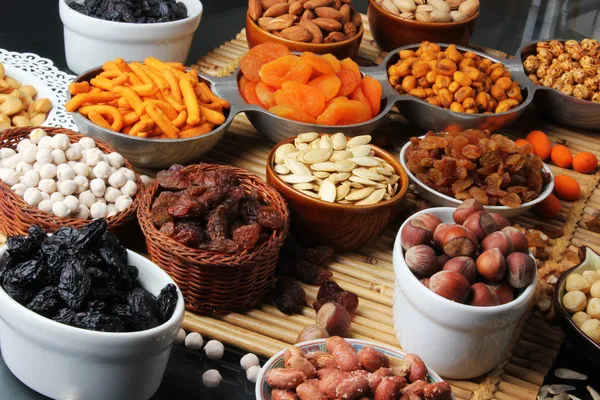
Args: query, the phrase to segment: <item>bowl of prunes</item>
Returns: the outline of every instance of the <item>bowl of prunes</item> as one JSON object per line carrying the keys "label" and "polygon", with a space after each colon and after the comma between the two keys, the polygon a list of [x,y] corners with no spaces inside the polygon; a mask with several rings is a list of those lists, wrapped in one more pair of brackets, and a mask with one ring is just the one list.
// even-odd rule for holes
{"label": "bowl of prunes", "polygon": [[109,230],[104,219],[97,219],[79,230],[64,226],[50,235],[38,226],[31,226],[27,236],[10,236],[0,251],[0,349],[6,365],[18,379],[34,390],[50,398],[123,399],[148,399],[155,393],[162,379],[173,343],[183,318],[184,304],[182,294],[169,276],[150,260],[125,248]]}

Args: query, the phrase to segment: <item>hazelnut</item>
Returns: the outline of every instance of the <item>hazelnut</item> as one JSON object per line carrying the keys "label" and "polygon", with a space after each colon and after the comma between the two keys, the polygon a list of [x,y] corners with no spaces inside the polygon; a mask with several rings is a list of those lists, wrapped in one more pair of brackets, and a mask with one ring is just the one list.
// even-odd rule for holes
{"label": "hazelnut", "polygon": [[443,267],[450,259],[451,258],[444,254],[437,257],[438,258],[438,262],[440,266],[440,267],[444,268]]}
{"label": "hazelnut", "polygon": [[488,213],[484,212],[476,212],[465,219],[463,226],[472,231],[476,236],[479,241],[483,240],[487,236],[492,233],[499,230],[498,226],[496,222],[492,216]]}
{"label": "hazelnut", "polygon": [[420,282],[424,284],[423,285],[427,287],[428,288],[429,288],[430,280],[430,278],[423,278],[425,279],[421,279]]}
{"label": "hazelnut", "polygon": [[470,285],[468,280],[462,275],[453,271],[439,271],[430,278],[429,288],[435,293],[452,301],[464,303],[470,292]]}
{"label": "hazelnut", "polygon": [[529,248],[529,243],[527,237],[523,232],[516,228],[511,226],[509,226],[502,229],[501,231],[507,234],[513,245],[514,251],[517,252],[527,253]]}
{"label": "hazelnut", "polygon": [[497,282],[503,279],[506,271],[506,264],[505,259],[501,251],[497,248],[492,248],[481,253],[477,259],[476,264],[477,269],[480,275],[492,282]]}
{"label": "hazelnut", "polygon": [[434,232],[433,237],[434,244],[438,247],[441,248],[441,243],[444,235],[453,225],[454,224],[440,223]]}
{"label": "hazelnut", "polygon": [[509,255],[506,259],[508,281],[511,286],[518,289],[526,287],[534,280],[537,268],[535,260],[527,254],[520,252],[516,252]]}
{"label": "hazelnut", "polygon": [[504,229],[506,227],[510,226],[510,222],[503,216],[497,213],[491,213],[489,214],[493,217],[497,224],[500,230]]}
{"label": "hazelnut", "polygon": [[471,286],[471,294],[470,299],[468,303],[469,305],[483,307],[496,306],[501,304],[499,299],[496,293],[487,285],[483,283],[479,282]]}
{"label": "hazelnut", "polygon": [[351,318],[348,312],[341,304],[334,302],[330,302],[323,305],[319,310],[316,317],[316,324],[326,330],[329,335],[338,335],[343,336],[349,332],[351,324]]}
{"label": "hazelnut", "polygon": [[407,250],[414,246],[421,245],[425,245],[430,243],[433,238],[433,231],[428,228],[419,218],[413,218],[406,224],[401,233],[401,237],[402,247]]}
{"label": "hazelnut", "polygon": [[591,319],[584,322],[580,328],[586,335],[592,339],[595,343],[600,344],[600,320],[596,319]]}
{"label": "hazelnut", "polygon": [[407,265],[414,274],[424,277],[429,277],[440,270],[441,268],[434,250],[430,246],[424,245],[418,245],[407,249],[405,259]]}
{"label": "hazelnut", "polygon": [[482,242],[481,245],[482,250],[485,251],[492,249],[499,249],[505,257],[514,252],[514,248],[512,243],[507,234],[501,231],[497,231],[499,232],[494,232],[486,237]]}
{"label": "hazelnut", "polygon": [[472,258],[463,256],[459,256],[451,259],[443,266],[443,270],[454,271],[459,273],[464,276],[468,279],[470,283],[474,283],[477,279],[478,274],[477,269],[475,262]]}
{"label": "hazelnut", "polygon": [[589,293],[592,286],[588,280],[578,273],[572,273],[567,276],[565,287],[567,291],[580,291],[585,294]]}
{"label": "hazelnut", "polygon": [[563,306],[571,313],[575,313],[579,311],[583,311],[587,305],[587,300],[586,296],[583,292],[579,291],[572,291],[566,293],[563,297],[562,302]]}
{"label": "hazelnut", "polygon": [[497,284],[488,285],[496,294],[501,304],[506,304],[514,300],[514,288],[507,283]]}
{"label": "hazelnut", "polygon": [[423,214],[416,218],[417,219],[421,221],[431,232],[434,232],[438,225],[440,225],[442,222],[438,217],[433,214],[429,213],[425,213],[427,214]]}
{"label": "hazelnut", "polygon": [[298,343],[310,340],[325,338],[330,337],[326,330],[322,327],[315,324],[311,324],[302,329],[298,335],[295,343]]}
{"label": "hazelnut", "polygon": [[572,317],[571,317],[573,321],[580,329],[584,322],[585,322],[591,318],[588,314],[582,311],[579,311],[572,315]]}
{"label": "hazelnut", "polygon": [[454,225],[447,230],[444,235],[441,243],[444,253],[450,257],[465,256],[471,256],[478,250],[478,242],[474,233],[462,226],[458,225]]}
{"label": "hazelnut", "polygon": [[463,226],[463,222],[471,215],[476,212],[484,211],[483,205],[478,201],[474,199],[467,199],[458,206],[453,213],[453,218],[456,223]]}

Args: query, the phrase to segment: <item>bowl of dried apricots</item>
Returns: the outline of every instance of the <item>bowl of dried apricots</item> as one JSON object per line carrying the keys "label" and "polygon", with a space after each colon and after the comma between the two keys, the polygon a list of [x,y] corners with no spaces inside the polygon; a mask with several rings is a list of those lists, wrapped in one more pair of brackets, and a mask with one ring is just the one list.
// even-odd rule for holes
{"label": "bowl of dried apricots", "polygon": [[252,48],[241,60],[240,69],[236,75],[239,92],[246,104],[244,110],[254,127],[272,141],[277,142],[297,135],[303,132],[317,131],[323,133],[337,133],[343,125],[344,133],[349,136],[369,134],[379,126],[394,104],[387,99],[393,92],[393,88],[385,91],[380,81],[368,74],[349,58],[339,60],[331,54],[319,55],[310,52],[292,53],[283,45],[274,43],[265,43]]}
{"label": "bowl of dried apricots", "polygon": [[520,214],[546,199],[554,190],[554,179],[550,169],[539,156],[535,155],[530,144],[520,146],[504,135],[492,133],[486,130],[469,129],[461,132],[428,132],[425,136],[413,137],[403,147],[400,154],[400,160],[410,179],[416,186],[421,195],[433,206],[455,207],[465,200],[473,198],[483,204],[485,210],[510,217]]}

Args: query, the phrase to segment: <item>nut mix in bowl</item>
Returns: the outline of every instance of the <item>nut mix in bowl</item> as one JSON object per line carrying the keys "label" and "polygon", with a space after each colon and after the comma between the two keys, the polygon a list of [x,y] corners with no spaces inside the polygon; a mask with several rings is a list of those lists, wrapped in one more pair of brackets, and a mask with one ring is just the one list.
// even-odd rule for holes
{"label": "nut mix in bowl", "polygon": [[478,0],[426,0],[422,1],[408,0],[375,0],[377,4],[386,10],[386,11],[406,20],[414,20],[424,22],[444,23],[451,22],[461,22],[474,15],[479,11],[480,4]]}

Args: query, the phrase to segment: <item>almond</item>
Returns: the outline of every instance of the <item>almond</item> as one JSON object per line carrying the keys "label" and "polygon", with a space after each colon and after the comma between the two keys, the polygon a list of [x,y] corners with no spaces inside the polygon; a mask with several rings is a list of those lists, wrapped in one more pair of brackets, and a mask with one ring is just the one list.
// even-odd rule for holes
{"label": "almond", "polygon": [[349,22],[345,24],[344,23],[343,31],[344,29],[344,34],[349,38],[354,37],[357,33],[357,29],[355,25],[350,22]]}
{"label": "almond", "polygon": [[287,1],[285,0],[260,0],[263,10],[266,10],[276,4],[283,3],[287,3]]}
{"label": "almond", "polygon": [[304,4],[304,8],[308,10],[315,10],[316,8],[329,6],[333,4],[334,0],[310,0],[305,3]]}
{"label": "almond", "polygon": [[300,42],[311,42],[313,36],[310,31],[300,25],[292,26],[288,28],[284,29],[280,32],[282,37],[289,40]]}
{"label": "almond", "polygon": [[[277,31],[282,30],[288,28],[294,24],[295,20],[294,15],[285,14],[278,17],[268,20],[263,28],[264,29],[270,31]],[[260,21],[265,19],[269,17],[263,17],[259,19],[259,24],[262,28]]]}
{"label": "almond", "polygon": [[340,12],[336,9],[332,7],[319,7],[314,10],[318,17],[325,18],[335,19],[336,20],[341,21],[342,17]]}
{"label": "almond", "polygon": [[313,12],[309,10],[305,10],[303,14],[302,13],[301,21],[309,20],[313,20],[315,18],[315,14]]}
{"label": "almond", "polygon": [[334,19],[328,18],[316,18],[312,20],[316,25],[320,27],[323,31],[330,32],[339,31],[343,28],[340,22]]}
{"label": "almond", "polygon": [[362,18],[360,14],[354,10],[352,10],[351,22],[357,27],[357,28],[361,26],[362,22]]}
{"label": "almond", "polygon": [[258,24],[262,29],[267,30],[268,24],[275,18],[269,18],[263,17],[258,19]]}
{"label": "almond", "polygon": [[332,7],[333,7],[337,10],[339,10],[340,9],[342,5],[342,1],[340,0],[334,0]]}
{"label": "almond", "polygon": [[261,5],[260,0],[249,0],[249,6],[248,13],[249,15],[252,20],[257,21],[262,15],[263,10]]}
{"label": "almond", "polygon": [[350,22],[351,18],[351,14],[352,10],[350,5],[346,4],[342,5],[339,11],[341,16],[340,22],[343,24]]}
{"label": "almond", "polygon": [[341,32],[332,32],[324,39],[324,43],[334,43],[343,41],[347,39],[347,37]]}
{"label": "almond", "polygon": [[323,39],[323,34],[320,28],[313,22],[309,19],[305,19],[300,22],[300,25],[310,32],[312,36],[312,38],[311,42],[314,43],[323,43],[324,37]]}
{"label": "almond", "polygon": [[265,10],[263,14],[264,17],[278,17],[282,15],[287,14],[289,9],[289,5],[286,3],[278,3]]}
{"label": "almond", "polygon": [[303,5],[301,1],[298,0],[293,2],[289,5],[289,12],[290,14],[300,16],[304,10]]}

